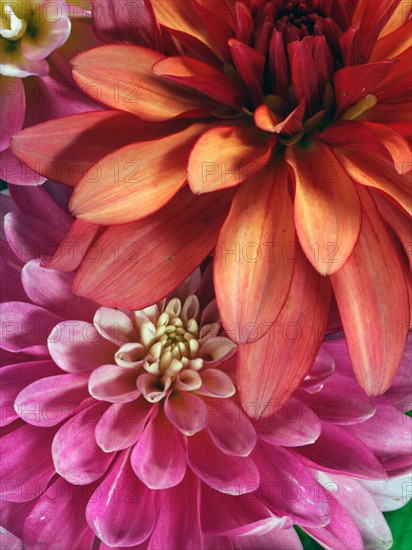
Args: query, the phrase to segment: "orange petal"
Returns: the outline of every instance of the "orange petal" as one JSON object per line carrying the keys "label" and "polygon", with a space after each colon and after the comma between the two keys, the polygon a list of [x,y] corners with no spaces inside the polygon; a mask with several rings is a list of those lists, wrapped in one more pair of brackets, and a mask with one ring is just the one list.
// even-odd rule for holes
{"label": "orange petal", "polygon": [[[269,167],[264,168],[258,180],[245,183],[239,188],[234,197],[230,213],[221,231],[216,249],[214,262],[217,302],[226,332],[233,339],[238,342],[245,342],[261,338],[269,329],[283,306],[289,291],[293,272],[293,252],[295,244],[295,238],[292,220],[293,210],[287,184],[288,169],[284,163],[279,162]],[[292,261],[288,255],[292,249]]]}
{"label": "orange petal", "polygon": [[405,336],[409,326],[409,301],[407,285],[400,260],[368,190],[360,188],[359,193],[362,201],[363,215],[362,230],[351,257],[344,267],[337,273],[331,276],[331,280],[342,320],[355,375],[363,388],[369,395],[377,395],[386,391],[393,380],[404,352],[406,340]]}
{"label": "orange petal", "polygon": [[159,209],[170,200],[185,183],[187,159],[194,141],[207,126],[195,124],[183,131],[157,140],[131,144],[105,157],[88,171],[75,188],[70,204],[73,215],[85,221],[107,225],[130,222],[151,214]]}
{"label": "orange petal", "polygon": [[372,130],[375,135],[379,138],[389,152],[392,157],[396,170],[400,174],[405,174],[411,171],[412,167],[412,158],[410,146],[407,141],[403,136],[386,125],[367,122],[362,123]]}
{"label": "orange petal", "polygon": [[80,54],[72,60],[73,68],[73,76],[77,83],[85,93],[94,99],[100,101],[113,108],[135,114],[147,121],[164,121],[189,112],[194,116],[198,110],[203,114],[210,105],[210,101],[163,80],[152,74],[151,69],[154,64],[165,56],[161,53],[136,45],[104,45]]}
{"label": "orange petal", "polygon": [[254,114],[254,118],[256,126],[262,130],[270,132],[274,132],[277,125],[281,120],[280,116],[275,114],[266,104],[262,104],[255,110]]}
{"label": "orange petal", "polygon": [[287,160],[294,170],[296,179],[296,190],[294,216],[296,229],[304,252],[316,270],[323,275],[331,274],[339,270],[349,258],[359,234],[361,222],[361,212],[359,200],[354,184],[337,160],[330,148],[320,141],[312,143],[308,148],[292,147],[288,148],[286,155]]}
{"label": "orange petal", "polygon": [[170,29],[183,32],[194,37],[206,45],[220,58],[222,58],[221,54],[217,48],[215,42],[211,40],[207,32],[203,23],[202,18],[198,11],[192,3],[185,0],[173,0],[173,2],[164,2],[164,0],[151,0],[151,4],[157,19],[160,24]]}
{"label": "orange petal", "polygon": [[395,170],[392,162],[375,155],[368,155],[349,150],[341,151],[336,150],[335,153],[340,163],[355,182],[361,185],[372,187],[384,192],[394,199],[404,210],[410,214],[412,213],[411,203],[410,184],[409,186],[407,176],[398,174]]}
{"label": "orange petal", "polygon": [[195,197],[186,186],[164,208],[143,220],[132,223],[112,226],[106,229],[84,260],[76,276],[73,289],[79,295],[92,297],[100,304],[111,307],[126,307],[133,310],[138,310],[157,302],[175,290],[197,267],[215,246],[219,230],[229,210],[231,193],[216,193]]}
{"label": "orange petal", "polygon": [[12,149],[15,155],[33,169],[48,178],[69,185],[74,186],[90,167],[106,155],[124,146],[141,140],[143,135],[145,140],[157,139],[180,129],[182,124],[179,120],[162,124],[153,124],[147,123],[129,114],[116,111],[97,111],[60,118],[27,128],[15,135],[12,140]]}
{"label": "orange petal", "polygon": [[298,248],[295,268],[291,287],[287,301],[281,312],[267,334],[257,342],[250,344],[241,344],[238,348],[239,361],[238,372],[238,380],[241,400],[248,413],[256,417],[268,416],[286,402],[310,370],[317,353],[325,331],[329,314],[331,298],[331,289],[329,281],[318,274],[306,259],[301,249]]}
{"label": "orange petal", "polygon": [[264,165],[268,162],[271,152],[271,146],[267,134],[254,127],[228,126],[222,126],[213,128],[201,136],[191,151],[188,167],[188,183],[194,193],[203,193],[235,186],[247,179],[255,179]]}

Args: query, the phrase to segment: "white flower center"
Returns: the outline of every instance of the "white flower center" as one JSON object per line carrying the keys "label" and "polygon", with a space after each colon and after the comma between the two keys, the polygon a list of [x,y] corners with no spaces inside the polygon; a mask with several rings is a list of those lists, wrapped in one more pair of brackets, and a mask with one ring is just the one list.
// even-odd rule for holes
{"label": "white flower center", "polygon": [[4,16],[3,14],[0,20],[0,35],[7,40],[14,41],[18,40],[23,37],[27,29],[27,22],[23,19],[19,19],[13,10],[12,6],[6,4],[3,10]]}

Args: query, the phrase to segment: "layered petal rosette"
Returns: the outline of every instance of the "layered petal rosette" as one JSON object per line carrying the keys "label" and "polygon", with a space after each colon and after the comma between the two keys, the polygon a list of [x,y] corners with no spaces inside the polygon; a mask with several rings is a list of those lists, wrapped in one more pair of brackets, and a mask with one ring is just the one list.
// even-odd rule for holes
{"label": "layered petal rosette", "polygon": [[[77,220],[65,243],[80,238],[84,254],[69,263],[63,253],[50,267],[68,270],[80,267],[74,281],[74,292],[110,307],[115,303],[132,310],[142,309],[169,295],[213,249],[217,302],[226,333],[239,345],[241,402],[286,401],[308,373],[324,336],[333,286],[356,377],[367,393],[374,396],[386,391],[394,377],[404,351],[405,333],[408,327],[410,275],[404,249],[409,240],[410,188],[410,128],[407,89],[410,76],[410,5],[399,0],[377,3],[372,0],[338,1],[314,0],[218,0],[106,2],[94,1],[96,34],[108,44],[81,54],[73,60],[73,76],[83,91],[110,108],[106,111],[83,114],[41,125],[19,133],[12,142],[17,156],[45,176],[56,177],[50,166],[60,166],[58,181],[75,187],[70,206]],[[133,268],[115,260],[109,248],[120,241],[138,247],[140,260]],[[270,328],[277,327],[278,358],[274,360],[267,334]],[[283,331],[295,324],[302,336],[292,342]],[[94,252],[91,242],[104,250],[97,262],[91,262]],[[132,272],[137,280],[132,289],[128,283]],[[123,245],[122,258],[131,252],[130,246]],[[273,359],[255,362],[262,354]]]}
{"label": "layered petal rosette", "polygon": [[50,184],[35,188],[10,187],[16,203],[2,196],[5,216],[2,269],[18,275],[4,292],[2,305],[1,438],[2,501],[1,538],[11,548],[126,548],[199,549],[302,548],[292,524],[299,525],[325,548],[390,548],[392,535],[380,511],[400,508],[407,499],[401,488],[410,473],[411,420],[401,412],[410,400],[410,344],[391,389],[379,398],[368,397],[355,381],[345,341],[337,334],[324,341],[310,372],[287,404],[269,403],[270,416],[253,421],[260,403],[250,402],[244,411],[239,405],[236,391],[238,350],[222,329],[213,295],[211,268],[196,271],[168,297],[142,310],[102,307],[90,300],[73,295],[70,287],[74,275],[42,267],[42,259],[60,244],[71,218],[64,217],[66,197]]}

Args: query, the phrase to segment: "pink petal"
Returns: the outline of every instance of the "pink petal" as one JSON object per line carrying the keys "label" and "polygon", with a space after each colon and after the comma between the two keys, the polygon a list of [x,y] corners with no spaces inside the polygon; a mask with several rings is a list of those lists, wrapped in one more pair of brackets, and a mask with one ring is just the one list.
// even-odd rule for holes
{"label": "pink petal", "polygon": [[13,251],[19,259],[25,263],[32,259],[36,259],[43,255],[48,256],[53,256],[64,236],[64,230],[56,227],[45,221],[23,213],[10,213],[5,216],[4,223],[4,228],[7,240]]}
{"label": "pink petal", "polygon": [[149,489],[137,479],[130,465],[129,453],[123,452],[116,461],[110,472],[92,496],[87,506],[86,513],[87,521],[98,537],[105,543],[112,547],[132,546],[140,544],[148,538],[153,530],[156,518],[156,509],[154,505],[155,492]]}
{"label": "pink petal", "polygon": [[207,415],[206,404],[202,399],[191,393],[182,391],[178,392],[176,391],[167,396],[164,407],[165,414],[169,421],[180,431],[184,434],[190,436],[204,429],[207,424]]}
{"label": "pink petal", "polygon": [[1,319],[1,346],[5,349],[9,351],[15,352],[29,349],[34,346],[39,346],[45,344],[48,336],[55,325],[61,321],[60,317],[36,305],[20,302],[8,302],[0,305]]}
{"label": "pink petal", "polygon": [[102,338],[93,325],[82,321],[66,321],[57,324],[49,336],[48,341],[48,349],[51,356],[60,368],[69,372],[79,372],[90,371],[102,365],[114,360],[114,355],[117,349],[112,343]]}
{"label": "pink petal", "polygon": [[387,479],[386,473],[373,453],[361,440],[351,434],[343,428],[329,424],[323,423],[321,434],[313,444],[297,448],[296,451],[300,455],[303,462],[313,468],[327,472],[349,475],[355,478],[362,479]]}
{"label": "pink petal", "polygon": [[310,444],[314,442],[319,436],[321,432],[321,425],[318,418],[313,410],[297,399],[291,398],[287,402],[281,409],[275,412],[271,412],[269,416],[254,423],[254,426],[258,433],[258,438],[273,445],[278,445],[288,447],[292,447]]}
{"label": "pink petal", "polygon": [[237,457],[224,454],[215,446],[210,437],[205,431],[201,431],[188,439],[188,464],[197,476],[208,485],[220,492],[234,495],[253,492],[259,488],[259,472],[253,461],[247,457]]}
{"label": "pink petal", "polygon": [[137,341],[138,337],[131,317],[124,312],[116,309],[100,307],[96,312],[93,321],[94,325],[99,333],[107,340],[119,346],[130,341]]}
{"label": "pink petal", "polygon": [[292,523],[291,519],[286,517],[280,518],[274,516],[259,498],[257,492],[254,499],[250,494],[246,494],[234,496],[230,495],[224,495],[211,487],[205,487],[203,495],[204,502],[202,508],[201,520],[203,529],[207,532],[233,537],[234,536],[264,533],[271,530],[277,531],[286,527],[291,527]]}
{"label": "pink petal", "polygon": [[194,393],[204,396],[221,398],[225,398],[233,396],[236,390],[231,378],[225,372],[213,368],[203,369],[201,374],[202,386]]}
{"label": "pink petal", "polygon": [[3,483],[1,485],[2,499],[14,502],[25,502],[37,498],[47,485],[49,481],[55,473],[50,447],[54,435],[56,431],[54,428],[39,428],[28,425],[23,425],[1,439],[0,450]]}
{"label": "pink petal", "polygon": [[158,413],[146,426],[142,435],[136,444],[130,456],[130,460],[133,470],[138,477],[145,485],[151,489],[166,489],[174,487],[180,483],[185,475],[187,465],[186,458],[185,442],[183,436],[175,429],[171,426],[161,410]]}
{"label": "pink petal", "polygon": [[95,433],[96,441],[103,451],[109,452],[122,450],[132,446],[140,437],[153,409],[152,405],[142,398],[131,402],[122,404],[116,403],[112,404],[104,413],[96,425]]}
{"label": "pink petal", "polygon": [[233,400],[227,399],[206,401],[207,408],[207,427],[212,440],[219,450],[226,454],[236,456],[248,456],[254,448],[257,439],[255,429],[240,407],[237,406]]}
{"label": "pink petal", "polygon": [[152,534],[150,538],[149,549],[153,549],[174,548],[178,549],[189,548],[205,548],[204,539],[200,524],[198,510],[200,497],[199,492],[199,481],[189,469],[183,481],[176,486],[165,491],[159,492],[160,504],[157,514],[156,523]]}
{"label": "pink petal", "polygon": [[368,490],[378,505],[381,511],[386,512],[396,510],[403,507],[412,498],[412,494],[408,491],[405,495],[405,488],[409,488],[412,481],[412,474],[408,472],[407,474],[404,474],[393,477],[388,480],[374,481],[369,481],[363,480],[359,483]]}
{"label": "pink petal", "polygon": [[320,473],[318,477],[322,485],[331,485],[337,487],[336,496],[349,514],[356,525],[362,537],[365,548],[390,548],[392,544],[392,535],[383,515],[376,504],[373,498],[360,482],[347,476],[331,475]]}
{"label": "pink petal", "polygon": [[53,461],[57,472],[71,484],[85,485],[97,480],[105,473],[113,459],[113,453],[104,453],[96,443],[94,432],[96,423],[107,408],[104,404],[98,403],[79,412],[61,427],[53,439],[52,448]]}
{"label": "pink petal", "polygon": [[87,384],[88,374],[66,374],[54,376],[50,376],[34,382],[23,389],[17,396],[15,400],[15,409],[19,416],[26,422],[35,426],[55,426],[67,418],[83,400],[89,396],[87,389]]}
{"label": "pink petal", "polygon": [[97,305],[89,300],[74,295],[71,290],[71,286],[74,278],[74,274],[61,272],[41,267],[40,260],[32,260],[25,265],[22,271],[22,283],[27,295],[32,302],[64,318],[68,318],[86,320],[91,320],[96,309]]}
{"label": "pink petal", "polygon": [[15,400],[18,394],[27,386],[33,382],[48,376],[51,376],[59,373],[57,366],[51,361],[39,361],[12,364],[4,367],[0,370],[0,382],[1,419],[0,424],[2,426],[7,425],[18,417],[13,406]]}
{"label": "pink petal", "polygon": [[376,410],[376,404],[374,399],[368,397],[360,387],[355,379],[336,371],[319,392],[312,394],[302,391],[298,391],[299,398],[316,412],[320,419],[335,424],[341,425],[362,423],[366,420],[374,415]]}
{"label": "pink petal", "polygon": [[59,477],[55,481],[38,500],[26,520],[24,525],[23,536],[25,547],[35,550],[57,547],[62,548],[91,548],[94,538],[94,534],[87,524],[85,516],[87,501],[87,493],[81,488],[77,488]]}
{"label": "pink petal", "polygon": [[393,407],[387,406],[379,405],[374,416],[365,422],[348,426],[345,429],[360,440],[369,447],[380,461],[386,470],[405,469],[409,471],[412,463],[411,451],[412,433],[412,419],[407,416]]}
{"label": "pink petal", "polygon": [[309,470],[292,454],[281,447],[276,447],[260,442],[256,450],[253,454],[253,459],[259,470],[261,476],[260,495],[266,501],[272,511],[277,517],[287,515],[300,525],[320,527],[326,525],[330,519],[330,511],[327,502],[316,498],[317,485]]}
{"label": "pink petal", "polygon": [[137,370],[125,368],[114,365],[105,365],[99,367],[92,372],[89,379],[89,393],[96,399],[116,403],[123,403],[132,401],[140,396],[140,391],[136,388]]}
{"label": "pink petal", "polygon": [[242,536],[234,539],[236,546],[239,550],[303,550],[303,547],[297,534],[293,528],[284,528],[278,531],[273,530],[263,535],[252,536]]}

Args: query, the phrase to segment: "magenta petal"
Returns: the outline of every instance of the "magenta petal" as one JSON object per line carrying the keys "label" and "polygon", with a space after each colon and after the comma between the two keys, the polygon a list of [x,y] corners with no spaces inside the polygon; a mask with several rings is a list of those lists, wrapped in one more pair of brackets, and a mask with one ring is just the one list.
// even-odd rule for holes
{"label": "magenta petal", "polygon": [[285,528],[278,531],[274,530],[264,535],[236,537],[233,541],[237,550],[303,550],[303,547],[297,534],[293,528]]}
{"label": "magenta petal", "polygon": [[150,542],[148,548],[152,550],[158,549],[213,548],[213,546],[204,546],[202,543],[202,535],[198,516],[199,496],[199,481],[192,472],[188,470],[184,479],[180,484],[165,491],[159,492],[159,497],[160,503],[157,515],[156,525],[150,538]]}
{"label": "magenta petal", "polygon": [[210,487],[205,487],[203,495],[201,520],[202,524],[202,529],[207,532],[229,536],[233,536],[263,533],[272,529],[277,530],[292,526],[292,519],[285,517],[283,518],[275,517],[263,503],[259,498],[257,492],[254,499],[248,494],[238,495],[234,496],[230,495],[224,495]]}
{"label": "magenta petal", "polygon": [[297,396],[305,403],[314,410],[321,420],[341,425],[361,423],[373,416],[376,410],[376,400],[367,396],[354,378],[339,372],[335,372],[332,376],[318,393],[311,394],[301,390],[298,391]]}
{"label": "magenta petal", "polygon": [[26,293],[32,302],[64,318],[87,320],[91,321],[97,306],[94,302],[74,295],[71,290],[71,286],[74,278],[74,274],[43,268],[40,264],[40,260],[36,259],[29,262],[24,266],[21,274],[23,286]]}
{"label": "magenta petal", "polygon": [[273,445],[278,445],[288,447],[292,447],[310,444],[314,442],[319,436],[321,432],[321,425],[318,418],[314,412],[303,403],[296,399],[292,398],[278,411],[271,413],[267,418],[258,420],[254,425],[259,435],[259,438]]}
{"label": "magenta petal", "polygon": [[[322,472],[318,476],[319,482],[331,492],[335,493],[339,503],[343,506],[354,522],[361,535],[365,548],[390,548],[392,545],[392,535],[383,515],[373,498],[365,488],[357,481],[346,476],[332,475],[327,475]],[[352,548],[356,548],[356,546],[348,546]]]}
{"label": "magenta petal", "polygon": [[87,389],[87,382],[88,374],[66,374],[47,377],[32,383],[22,390],[15,399],[15,409],[19,416],[26,422],[35,426],[55,426],[71,415],[77,406],[89,395]]}
{"label": "magenta petal", "polygon": [[223,453],[238,456],[248,456],[253,449],[256,443],[256,433],[254,428],[243,411],[231,399],[221,399],[208,402],[206,401],[208,408],[207,412],[208,430],[213,442]]}
{"label": "magenta petal", "polygon": [[89,393],[96,399],[116,403],[123,403],[132,401],[140,396],[140,392],[136,387],[136,381],[138,373],[135,369],[130,369],[113,365],[103,365],[94,370],[90,375],[89,384]]}
{"label": "magenta petal", "polygon": [[130,459],[133,470],[140,480],[148,487],[152,489],[166,489],[178,485],[182,480],[185,474],[187,466],[185,444],[182,434],[170,425],[162,410],[160,410],[156,416],[147,424],[142,435],[132,451]]}
{"label": "magenta petal", "polygon": [[32,304],[21,302],[7,302],[0,305],[1,327],[1,347],[9,351],[15,352],[29,349],[34,346],[39,346],[45,344],[48,336],[55,325],[61,321],[61,318],[50,312],[38,306]]}
{"label": "magenta petal", "polygon": [[87,501],[87,495],[83,488],[76,488],[59,477],[41,496],[27,518],[24,525],[23,536],[25,547],[35,550],[41,550],[48,548],[72,549],[77,548],[91,548],[94,538],[94,534],[87,524],[85,516],[85,512]]}
{"label": "magenta petal", "polygon": [[52,445],[52,453],[56,471],[70,483],[81,485],[91,483],[101,477],[108,468],[113,458],[113,453],[104,453],[96,443],[94,432],[96,423],[100,418],[107,407],[103,403],[98,403],[81,411],[64,424],[55,435]]}
{"label": "magenta petal", "polygon": [[164,407],[165,414],[169,421],[180,431],[184,434],[190,436],[205,428],[207,424],[207,408],[203,400],[189,392],[179,392],[175,391],[167,396]]}
{"label": "magenta petal", "polygon": [[58,246],[64,237],[64,230],[53,225],[44,220],[36,218],[36,217],[18,212],[14,212],[6,215],[4,219],[4,230],[9,244],[13,251],[19,259],[25,263],[31,260],[43,256],[54,256]]}
{"label": "magenta petal", "polygon": [[24,425],[4,436],[0,441],[0,460],[2,465],[1,472],[3,481],[0,485],[2,498],[15,502],[25,502],[36,498],[44,489],[55,472],[50,448],[52,440],[56,430],[52,428],[39,428],[28,425]]}
{"label": "magenta petal", "polygon": [[261,477],[260,491],[263,498],[267,503],[272,511],[278,516],[289,515],[298,525],[318,527],[326,525],[330,519],[330,511],[326,499],[316,497],[321,489],[310,472],[292,453],[281,447],[276,447],[260,442],[253,454],[253,460],[258,466]]}
{"label": "magenta petal", "polygon": [[[331,520],[328,525],[322,528],[316,528],[306,527],[305,531],[325,548],[337,550],[347,550],[348,548],[359,549],[364,548],[364,543],[355,523],[351,517],[337,499],[327,496],[331,512]],[[331,492],[335,490],[336,486],[331,483],[328,486]]]}
{"label": "magenta petal", "polygon": [[140,437],[147,420],[153,409],[152,405],[142,397],[129,403],[115,403],[110,406],[97,423],[95,433],[97,444],[106,452],[117,451],[125,449],[133,445]]}
{"label": "magenta petal", "polygon": [[392,470],[406,468],[409,472],[412,462],[411,450],[412,434],[412,419],[407,416],[393,407],[387,406],[379,406],[374,416],[365,422],[351,426],[347,426],[345,429],[360,440],[369,447],[380,461],[386,470]]}
{"label": "magenta petal", "polygon": [[156,520],[156,511],[154,503],[155,492],[149,489],[137,479],[131,467],[128,452],[123,452],[119,457],[106,477],[91,498],[86,510],[87,521],[96,534],[102,541],[110,546],[132,546],[140,544],[148,538],[152,531]]}
{"label": "magenta petal", "polygon": [[383,468],[373,453],[361,440],[349,433],[346,429],[329,424],[323,423],[321,433],[318,439],[311,445],[296,448],[303,462],[317,469],[328,472],[345,474],[360,479],[386,479],[387,476]]}
{"label": "magenta petal", "polygon": [[363,480],[358,482],[371,494],[378,505],[381,511],[385,512],[389,511],[393,511],[403,507],[406,503],[410,501],[412,497],[412,493],[409,492],[405,495],[405,488],[407,488],[412,481],[410,472],[393,477],[388,480],[374,481],[369,481]]}
{"label": "magenta petal", "polygon": [[6,530],[2,527],[0,527],[0,547],[3,550],[24,550],[23,541],[11,533]]}
{"label": "magenta petal", "polygon": [[3,283],[0,290],[1,300],[2,302],[15,301],[27,301],[27,296],[21,283],[21,271],[23,266],[19,259],[15,255],[8,243],[2,239],[0,240],[1,252],[2,250],[0,261],[0,276],[2,281],[7,281],[7,285]]}
{"label": "magenta petal", "polygon": [[59,368],[51,361],[33,361],[25,363],[18,363],[3,367],[0,371],[0,390],[1,416],[0,425],[3,426],[15,420],[18,416],[14,409],[14,402],[18,394],[27,386],[35,381],[48,376],[59,374]]}
{"label": "magenta petal", "polygon": [[198,476],[203,481],[221,493],[238,494],[249,493],[256,490],[259,486],[259,472],[253,461],[247,457],[242,457],[230,456],[222,453],[214,444],[206,431],[201,431],[188,439],[188,463],[191,468]]}
{"label": "magenta petal", "polygon": [[90,371],[104,364],[109,363],[114,360],[114,355],[118,348],[100,336],[94,326],[90,323],[79,321],[65,321],[55,326],[48,339],[48,347],[50,355],[59,367],[64,370],[70,372],[79,372]]}

